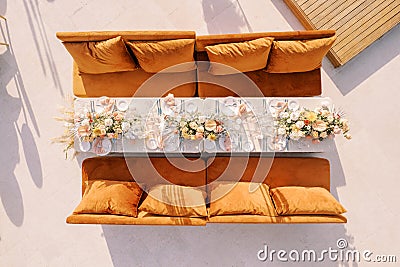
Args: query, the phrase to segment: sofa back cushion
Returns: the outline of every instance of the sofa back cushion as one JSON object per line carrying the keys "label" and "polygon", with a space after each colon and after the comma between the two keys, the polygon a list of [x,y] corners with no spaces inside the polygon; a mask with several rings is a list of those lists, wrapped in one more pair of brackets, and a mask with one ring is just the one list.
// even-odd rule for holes
{"label": "sofa back cushion", "polygon": [[308,187],[289,186],[285,187],[278,187],[271,190],[271,196],[274,202],[278,215],[307,215],[311,214],[336,215],[346,212],[345,208],[324,188],[318,187]]}
{"label": "sofa back cushion", "polygon": [[139,210],[147,212],[151,214],[168,216],[191,217],[206,217],[207,213],[205,201],[206,195],[205,191],[197,188],[177,185],[158,185],[152,187],[148,192],[148,194],[140,206]]}
{"label": "sofa back cushion", "polygon": [[273,203],[270,197],[268,185],[262,183],[240,182],[236,183],[226,182],[218,182],[209,187],[210,211],[209,209],[210,216],[225,215],[242,215],[247,214],[269,216],[277,216]]}
{"label": "sofa back cushion", "polygon": [[129,71],[135,70],[137,67],[127,50],[124,42],[120,35],[114,38],[103,41],[93,42],[65,42],[63,43],[65,47],[69,52],[78,66],[79,71],[80,73],[95,74]]}
{"label": "sofa back cushion", "polygon": [[112,181],[106,180],[96,180],[94,181],[89,181],[81,201],[74,211],[74,214],[108,214],[123,215],[137,217],[138,210],[137,209],[143,191],[137,183],[133,182]]}
{"label": "sofa back cushion", "polygon": [[[117,72],[98,74],[92,74],[80,73],[76,63],[74,61],[73,80],[73,85],[74,95],[80,97],[96,97],[100,96],[121,97],[158,97],[172,93],[178,97],[191,97],[195,95],[196,91],[196,71],[194,70],[185,72],[167,73],[160,74],[153,78],[154,73],[145,72],[141,67],[131,71]],[[98,42],[108,40],[120,36],[126,41],[138,42],[161,41],[183,39],[190,39],[195,40],[195,31],[92,31],[90,32],[57,32],[57,38],[64,42]]]}
{"label": "sofa back cushion", "polygon": [[156,73],[161,71],[166,72],[184,72],[196,69],[196,66],[194,60],[194,49],[195,39],[179,39],[177,40],[158,41],[138,42],[139,41],[131,42],[127,42],[127,44],[130,48],[137,59],[142,69],[150,73]]}
{"label": "sofa back cushion", "polygon": [[209,59],[211,63],[209,70],[210,73],[214,75],[222,75],[233,74],[238,72],[245,72],[257,70],[265,68],[267,63],[268,57],[273,39],[265,37],[249,41],[234,43],[230,43],[207,46],[205,48]]}
{"label": "sofa back cushion", "polygon": [[322,60],[332,46],[337,36],[332,37],[310,40],[282,41],[274,41],[271,51],[270,59],[266,71],[272,73],[280,73],[303,72],[310,71],[321,67]]}
{"label": "sofa back cushion", "polygon": [[[201,97],[214,97],[237,96],[247,97],[260,96],[285,97],[288,96],[316,96],[321,94],[321,76],[320,67],[314,70],[308,71],[284,73],[269,73],[263,70],[248,71],[243,74],[219,75],[213,75],[208,72],[210,60],[206,52],[205,47],[215,45],[229,43],[249,41],[259,38],[274,38],[275,41],[310,40],[331,37],[335,35],[335,31],[331,30],[320,30],[316,31],[269,32],[257,33],[225,34],[201,36],[196,36],[196,59],[198,62],[198,95]],[[269,61],[271,56],[270,52]]]}
{"label": "sofa back cushion", "polygon": [[247,182],[266,183],[272,188],[286,186],[322,187],[330,191],[330,169],[329,160],[321,158],[279,158],[239,157],[217,157],[215,158],[210,158],[207,163],[207,183],[211,184],[215,182],[226,181],[238,181]]}

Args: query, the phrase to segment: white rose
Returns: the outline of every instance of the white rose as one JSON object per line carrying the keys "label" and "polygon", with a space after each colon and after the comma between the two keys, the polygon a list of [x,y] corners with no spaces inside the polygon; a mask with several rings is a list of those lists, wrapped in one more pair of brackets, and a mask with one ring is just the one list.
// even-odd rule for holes
{"label": "white rose", "polygon": [[296,127],[300,129],[304,127],[304,121],[297,121],[296,123]]}
{"label": "white rose", "polygon": [[290,124],[292,121],[290,118],[285,121]]}
{"label": "white rose", "polygon": [[84,119],[83,121],[82,119],[81,125],[84,126],[89,126],[89,120],[88,119]]}
{"label": "white rose", "polygon": [[290,139],[295,140],[299,140],[300,138],[300,136],[298,132],[296,131],[294,132],[293,132],[289,135]]}
{"label": "white rose", "polygon": [[278,134],[281,135],[285,135],[286,133],[286,129],[281,127],[279,128],[278,129]]}
{"label": "white rose", "polygon": [[108,127],[112,125],[113,124],[113,120],[108,118],[104,120],[104,123],[106,127]]}
{"label": "white rose", "polygon": [[327,138],[327,136],[328,136],[326,132],[322,132],[321,134],[320,132],[320,137],[323,138]]}
{"label": "white rose", "polygon": [[282,112],[284,113],[280,113],[280,117],[282,118],[286,118],[285,119],[289,117],[289,113],[287,112]]}
{"label": "white rose", "polygon": [[128,122],[122,122],[121,127],[124,132],[127,132],[125,131],[129,130],[130,126],[130,123]]}
{"label": "white rose", "polygon": [[198,126],[197,123],[192,121],[192,122],[189,123],[190,128],[195,129],[196,130]]}
{"label": "white rose", "polygon": [[298,120],[299,116],[299,113],[298,112],[294,112],[290,114],[290,119],[294,121]]}
{"label": "white rose", "polygon": [[333,122],[334,118],[332,115],[329,115],[327,118],[327,119],[329,123]]}

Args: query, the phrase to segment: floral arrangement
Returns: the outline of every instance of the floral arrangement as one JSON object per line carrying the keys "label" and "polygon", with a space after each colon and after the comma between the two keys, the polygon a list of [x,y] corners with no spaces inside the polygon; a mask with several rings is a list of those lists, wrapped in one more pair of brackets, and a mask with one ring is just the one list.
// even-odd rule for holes
{"label": "floral arrangement", "polygon": [[285,136],[293,140],[298,140],[301,138],[305,138],[312,139],[313,143],[317,143],[327,138],[334,138],[335,135],[342,134],[347,139],[351,139],[349,124],[347,119],[343,118],[343,114],[332,109],[330,109],[325,105],[318,107],[314,110],[310,110],[305,108],[301,108],[297,110],[290,110],[286,104],[280,111],[275,114],[275,124],[277,127],[277,135]]}
{"label": "floral arrangement", "polygon": [[220,120],[209,118],[202,116],[186,120],[182,119],[179,124],[179,130],[180,136],[185,139],[194,140],[204,139],[203,138],[214,141],[221,135],[227,135],[227,131]]}
{"label": "floral arrangement", "polygon": [[112,112],[110,111],[105,111],[101,113],[92,113],[88,112],[84,114],[77,114],[74,120],[76,127],[76,132],[78,137],[85,141],[92,142],[94,139],[99,137],[102,138],[106,137],[112,139],[116,139],[121,134],[122,134],[128,130],[130,126],[129,122],[125,121],[124,117],[124,113],[117,111]]}

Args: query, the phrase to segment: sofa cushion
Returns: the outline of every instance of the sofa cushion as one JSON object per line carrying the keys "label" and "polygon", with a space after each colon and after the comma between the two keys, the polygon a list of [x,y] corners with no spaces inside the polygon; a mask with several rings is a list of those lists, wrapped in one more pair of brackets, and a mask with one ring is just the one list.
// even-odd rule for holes
{"label": "sofa cushion", "polygon": [[323,58],[332,46],[336,38],[335,36],[328,38],[314,39],[310,40],[288,41],[274,41],[271,51],[268,65],[265,71],[272,73],[280,73],[303,72],[310,71],[321,67],[321,63]]}
{"label": "sofa cushion", "polygon": [[321,187],[305,187],[289,186],[287,187],[278,187],[270,190],[271,195],[275,205],[278,215],[306,215],[308,214],[313,215],[319,214],[328,215],[337,215],[346,212],[343,206],[331,195],[329,191]]}
{"label": "sofa cushion", "polygon": [[80,203],[74,211],[74,214],[90,213],[101,214],[110,214],[123,215],[137,217],[137,208],[142,194],[142,190],[138,184],[134,182],[111,181],[107,180],[98,180],[94,181],[89,181],[87,187]]}
{"label": "sofa cushion", "polygon": [[[205,47],[209,59],[211,63],[209,70],[209,73],[216,75],[222,75],[238,73],[238,71],[243,72],[253,71],[265,68],[267,63],[268,57],[273,40],[273,38],[268,38],[266,37],[244,42],[232,43],[214,45]],[[230,66],[228,68],[224,65]]]}
{"label": "sofa cushion", "polygon": [[143,202],[140,206],[138,210],[147,212],[151,214],[170,216],[193,217],[203,217],[207,216],[205,201],[205,193],[201,190],[196,188],[176,185],[158,185],[151,188]]}
{"label": "sofa cushion", "polygon": [[210,216],[223,215],[246,214],[273,216],[278,216],[276,212],[269,194],[269,189],[268,185],[248,182],[240,182],[236,183],[228,182],[217,182],[211,186],[211,192],[210,211],[209,209]]}
{"label": "sofa cushion", "polygon": [[193,70],[196,68],[193,55],[194,53],[194,49],[195,39],[177,39],[177,40],[138,42],[127,42],[128,45],[137,59],[142,69],[150,73],[156,73],[170,67],[172,67],[164,72],[183,72]]}
{"label": "sofa cushion", "polygon": [[71,55],[78,66],[80,73],[95,74],[129,71],[135,70],[137,67],[127,50],[123,40],[121,36],[119,36],[108,40],[96,42],[63,42],[64,45]]}

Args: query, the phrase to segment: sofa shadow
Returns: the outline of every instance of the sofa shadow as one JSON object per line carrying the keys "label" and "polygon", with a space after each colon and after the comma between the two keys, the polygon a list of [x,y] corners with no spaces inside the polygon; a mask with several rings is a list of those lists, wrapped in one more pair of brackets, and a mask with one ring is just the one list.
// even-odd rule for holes
{"label": "sofa shadow", "polygon": [[[202,0],[202,4],[204,19],[207,25],[208,33],[213,34],[238,33],[243,32],[243,28],[247,29],[247,32],[253,32],[252,28],[247,19],[240,5],[239,1],[227,0]],[[223,23],[218,23],[217,17],[223,17]]]}
{"label": "sofa shadow", "polygon": [[[393,59],[400,54],[400,46],[398,45],[400,42],[400,25],[397,25],[384,35],[344,65],[337,68],[334,68],[331,62],[324,64],[330,60],[324,60],[323,68],[334,83],[343,95],[346,95],[356,88],[373,74],[383,67]],[[299,30],[304,30],[304,28],[292,12],[282,0],[272,0],[272,2],[277,9],[283,16],[291,27],[292,29]]]}
{"label": "sofa shadow", "polygon": [[[51,75],[55,88],[59,90],[60,95],[64,97],[64,94],[62,89],[60,80],[54,58],[52,52],[51,48],[46,32],[45,27],[40,10],[38,0],[23,0],[23,4],[28,18],[29,25],[31,29],[33,39],[36,50],[36,52],[39,57],[42,71],[45,76]],[[49,74],[47,68],[51,69]]]}
{"label": "sofa shadow", "polygon": [[[287,266],[287,262],[281,262],[276,258],[269,257],[264,261],[260,261],[257,256],[258,251],[263,249],[266,244],[270,250],[284,250],[288,252],[295,249],[300,252],[304,250],[314,250],[319,257],[322,251],[330,248],[340,250],[337,245],[338,239],[345,239],[348,245],[345,249],[355,249],[353,238],[347,232],[343,225],[326,224],[320,225],[313,224],[295,225],[284,224],[280,225],[266,224],[209,224],[204,227],[195,227],[187,226],[183,227],[171,226],[121,226],[103,225],[102,229],[114,267],[133,266],[162,266],[176,264],[180,266],[194,265],[227,266],[265,266],[265,264],[274,264],[270,266]],[[358,266],[356,262],[331,261],[326,255],[322,262],[293,262],[303,266],[341,266]]]}
{"label": "sofa shadow", "polygon": [[[40,189],[43,184],[43,175],[38,150],[33,135],[29,121],[30,121],[39,137],[40,134],[36,120],[24,86],[23,80],[18,67],[13,51],[7,23],[1,25],[1,35],[9,44],[0,55],[0,106],[3,107],[0,111],[0,115],[1,129],[5,136],[2,136],[6,141],[0,150],[0,195],[3,206],[11,222],[18,226],[22,225],[24,218],[24,208],[22,195],[18,180],[15,173],[15,168],[20,162],[20,156],[19,152],[20,144],[18,137],[21,139],[22,147],[25,157],[27,166],[32,179],[35,185]],[[7,86],[10,82],[14,83],[16,90],[17,96],[11,96],[7,90]],[[20,128],[18,121],[22,113],[24,123]]]}
{"label": "sofa shadow", "polygon": [[341,67],[335,68],[330,64],[330,66],[325,68],[324,69],[328,75],[343,95],[346,95],[356,88],[367,79],[400,54],[400,25],[397,25],[383,36],[372,44],[351,60]]}

